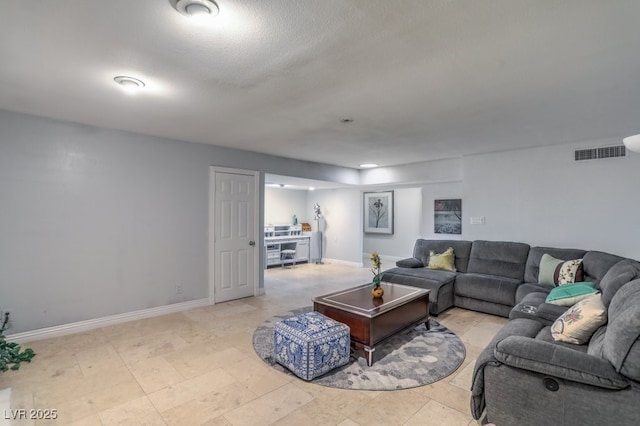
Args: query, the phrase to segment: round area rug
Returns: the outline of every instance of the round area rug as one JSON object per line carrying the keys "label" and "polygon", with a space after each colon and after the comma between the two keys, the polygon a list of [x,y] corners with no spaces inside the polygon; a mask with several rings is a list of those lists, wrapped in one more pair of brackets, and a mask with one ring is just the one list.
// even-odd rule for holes
{"label": "round area rug", "polygon": [[[408,332],[397,335],[383,345],[376,348],[373,366],[368,366],[364,357],[351,357],[350,362],[344,366],[331,371],[309,382],[330,387],[359,390],[394,390],[411,388],[426,385],[441,380],[454,372],[462,363],[466,354],[463,342],[452,332],[434,320],[430,320],[430,331],[422,324]],[[253,345],[256,352],[266,363],[279,371],[295,376],[289,370],[275,362],[273,352],[273,333],[275,325],[280,320],[312,310],[311,306],[286,312],[268,319],[257,328],[253,336]]]}

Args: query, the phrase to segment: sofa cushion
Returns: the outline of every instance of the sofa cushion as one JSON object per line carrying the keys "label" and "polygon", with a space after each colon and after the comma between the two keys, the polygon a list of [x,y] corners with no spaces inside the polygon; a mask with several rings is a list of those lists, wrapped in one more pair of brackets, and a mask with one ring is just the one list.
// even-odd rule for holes
{"label": "sofa cushion", "polygon": [[425,267],[425,266],[420,259],[414,258],[406,258],[408,259],[403,259],[396,262],[396,266],[398,267],[407,268],[421,268]]}
{"label": "sofa cushion", "polygon": [[629,259],[625,259],[615,264],[605,275],[599,283],[599,287],[602,293],[603,301],[604,305],[608,307],[613,297],[622,286],[640,276],[640,263]]}
{"label": "sofa cushion", "polygon": [[570,308],[555,321],[551,327],[551,333],[554,340],[571,343],[578,345],[586,344],[589,340],[596,330],[607,322],[607,311],[602,302],[600,294],[595,294],[578,302]]}
{"label": "sofa cushion", "polygon": [[517,287],[516,296],[516,303],[520,303],[531,293],[543,293],[544,295],[543,299],[541,303],[543,302],[547,295],[553,287],[553,286],[530,283],[524,283]]}
{"label": "sofa cushion", "polygon": [[545,253],[541,258],[539,270],[538,283],[549,285],[560,285],[583,281],[583,274],[582,259],[562,260]]}
{"label": "sofa cushion", "polygon": [[555,344],[555,345],[567,347],[578,351],[586,353],[588,350],[588,345],[584,344],[579,345],[571,343],[567,343],[562,341],[556,341],[553,337],[552,333],[551,326],[547,326],[542,328],[535,338],[537,340],[543,341]]}
{"label": "sofa cushion", "polygon": [[529,245],[523,243],[511,242],[490,241],[476,240],[472,245],[467,272],[486,275],[510,278],[522,282],[529,249]]}
{"label": "sofa cushion", "polygon": [[[621,390],[629,387],[629,381],[616,372],[606,360],[595,358],[576,350],[572,347],[563,347],[554,342],[547,342],[537,339],[530,339],[519,336],[509,336],[497,344],[494,351],[496,360],[512,367],[522,370],[539,373],[542,377],[538,377],[538,387],[542,384],[547,385],[548,381],[539,379],[547,376],[563,384],[552,390],[557,391],[559,387],[568,386],[568,382],[580,383],[601,389]],[[512,422],[508,424],[547,424],[590,425],[603,424],[599,422],[586,422],[582,419],[576,422],[574,412],[567,413],[565,406],[564,415],[557,418],[551,423],[547,421],[536,421],[532,423]],[[528,387],[532,384],[511,383],[511,391],[520,393],[524,390],[520,387]],[[558,396],[568,406],[573,405],[565,400],[567,389],[562,389]],[[583,395],[582,399],[578,397],[580,405],[586,404],[588,399]],[[565,422],[565,418],[572,421]]]}
{"label": "sofa cushion", "polygon": [[622,257],[607,253],[598,251],[588,251],[583,257],[583,263],[584,281],[595,282],[597,285],[611,267],[612,267],[617,263],[625,259]]}
{"label": "sofa cushion", "polygon": [[546,298],[545,302],[557,305],[566,306],[571,306],[590,295],[594,294],[598,291],[595,287],[595,284],[588,282],[582,282],[578,283],[566,284],[552,289]]}
{"label": "sofa cushion", "polygon": [[498,276],[472,273],[458,275],[454,286],[455,294],[458,296],[471,298],[513,307],[515,304],[515,293],[520,281],[515,279]]}
{"label": "sofa cushion", "polygon": [[428,269],[439,270],[443,270],[452,272],[456,272],[455,263],[454,249],[450,246],[445,252],[441,253],[437,253],[433,250],[430,250],[429,257],[429,262],[427,266]]}
{"label": "sofa cushion", "polygon": [[538,307],[536,313],[537,318],[542,322],[547,324],[552,325],[554,321],[567,311],[568,307],[546,303],[541,303]]}
{"label": "sofa cushion", "polygon": [[436,315],[453,306],[454,302],[453,289],[453,284],[457,273],[439,270],[430,270],[426,268],[393,268],[383,272],[382,280],[388,282],[402,284],[430,290],[429,301],[429,310],[431,315]]}
{"label": "sofa cushion", "polygon": [[596,356],[600,358],[604,358],[603,353],[604,339],[608,325],[606,324],[596,330],[589,341],[588,346],[588,355]]}
{"label": "sofa cushion", "polygon": [[402,276],[411,277],[444,283],[450,282],[454,281],[457,275],[456,273],[442,270],[433,270],[425,268],[392,268],[383,272],[382,280],[385,281],[401,283],[401,282],[392,279],[392,277]]}
{"label": "sofa cushion", "polygon": [[527,259],[524,280],[525,283],[535,283],[539,282],[539,272],[540,260],[544,254],[548,254],[558,259],[567,260],[583,258],[587,252],[586,250],[569,248],[570,249],[537,246],[530,249]]}
{"label": "sofa cushion", "polygon": [[602,356],[611,362],[615,369],[622,374],[635,380],[640,380],[640,278],[623,285],[614,296],[609,307],[609,321],[602,344]]}
{"label": "sofa cushion", "polygon": [[531,292],[526,295],[519,303],[529,306],[537,307],[541,304],[545,302],[548,293],[540,292]]}
{"label": "sofa cushion", "polygon": [[429,264],[429,254],[431,250],[437,253],[441,253],[445,251],[450,247],[453,247],[455,258],[455,267],[458,272],[467,272],[469,257],[472,245],[471,241],[459,240],[433,240],[417,239],[414,248],[413,257],[420,260],[424,266]]}

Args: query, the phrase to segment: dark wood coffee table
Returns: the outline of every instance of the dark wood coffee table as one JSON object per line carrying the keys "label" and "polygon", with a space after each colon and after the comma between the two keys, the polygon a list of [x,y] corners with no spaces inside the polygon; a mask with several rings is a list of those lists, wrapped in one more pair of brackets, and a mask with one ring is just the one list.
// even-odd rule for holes
{"label": "dark wood coffee table", "polygon": [[422,323],[428,327],[429,290],[408,286],[383,282],[384,295],[382,299],[373,299],[371,292],[371,284],[366,284],[353,288],[336,292],[313,298],[314,310],[349,326],[352,344],[356,350],[363,350],[369,366],[373,365],[373,357],[375,348],[397,334],[411,329]]}

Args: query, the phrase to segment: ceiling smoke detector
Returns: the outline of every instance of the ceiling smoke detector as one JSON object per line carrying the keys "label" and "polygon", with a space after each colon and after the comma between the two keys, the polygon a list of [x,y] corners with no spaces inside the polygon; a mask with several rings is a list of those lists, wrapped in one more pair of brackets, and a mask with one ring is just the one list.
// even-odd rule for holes
{"label": "ceiling smoke detector", "polygon": [[182,14],[188,17],[210,17],[218,15],[219,12],[219,8],[216,2],[212,0],[178,0],[175,4],[175,9]]}

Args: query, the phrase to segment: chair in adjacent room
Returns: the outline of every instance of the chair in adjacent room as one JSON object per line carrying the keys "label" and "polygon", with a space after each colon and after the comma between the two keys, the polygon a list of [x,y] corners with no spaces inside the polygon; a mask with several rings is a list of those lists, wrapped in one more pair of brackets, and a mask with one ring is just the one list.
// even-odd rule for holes
{"label": "chair in adjacent room", "polygon": [[294,243],[292,244],[282,244],[281,254],[280,257],[282,268],[285,268],[285,264],[291,261],[292,265],[292,268],[295,268],[296,260],[297,260],[296,253],[296,244]]}

